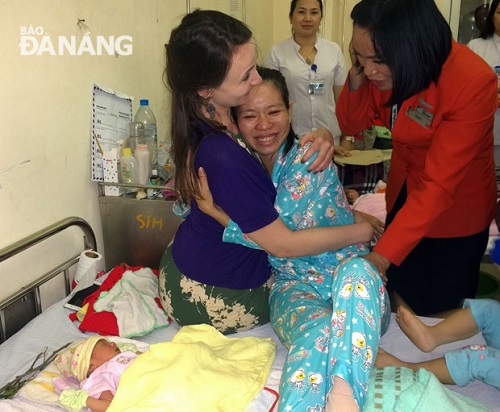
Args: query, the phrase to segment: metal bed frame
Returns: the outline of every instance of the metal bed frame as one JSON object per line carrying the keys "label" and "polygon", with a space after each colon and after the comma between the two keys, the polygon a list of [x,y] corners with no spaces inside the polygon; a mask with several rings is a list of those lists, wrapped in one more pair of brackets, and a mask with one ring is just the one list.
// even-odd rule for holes
{"label": "metal bed frame", "polygon": [[[40,294],[40,287],[45,283],[62,273],[64,274],[66,294],[70,293],[70,284],[69,269],[77,263],[80,258],[80,254],[77,254],[46,273],[7,297],[0,301],[0,343],[4,341],[20,329],[33,318],[42,312],[42,304]],[[80,228],[84,235],[84,250],[92,249],[97,252],[97,244],[95,235],[89,223],[83,219],[76,217],[69,217],[62,220],[16,242],[4,248],[0,249],[0,263],[59,233],[68,228],[75,226]]]}

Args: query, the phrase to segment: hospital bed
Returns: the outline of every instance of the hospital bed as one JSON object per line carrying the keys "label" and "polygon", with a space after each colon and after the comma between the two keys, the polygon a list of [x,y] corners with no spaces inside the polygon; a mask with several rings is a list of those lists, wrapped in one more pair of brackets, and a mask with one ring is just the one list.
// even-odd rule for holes
{"label": "hospital bed", "polygon": [[[87,336],[77,328],[76,324],[68,319],[70,311],[63,306],[70,296],[66,297],[42,312],[37,310],[36,316],[16,333],[0,345],[0,388],[30,367],[36,357],[47,348],[47,352],[51,353],[65,344]],[[472,343],[479,344],[484,343],[482,336],[478,335],[465,341],[443,346],[428,354],[420,352],[401,331],[393,317],[388,331],[382,339],[381,346],[387,351],[405,360],[414,361],[428,359],[442,355],[445,351]],[[0,262],[24,251],[32,245],[40,242],[71,225],[78,225],[84,232],[84,250],[95,247],[95,239],[92,229],[83,219],[70,218],[56,224],[0,251]],[[279,380],[286,355],[286,351],[269,324],[249,331],[238,333],[230,337],[254,336],[259,337],[270,337],[277,343],[277,353],[266,386],[271,392],[278,390]],[[461,393],[480,401],[494,411],[500,411],[500,391],[481,382],[476,381],[463,388],[448,386],[451,390]],[[64,411],[56,404],[48,404],[38,399],[31,399],[17,395],[14,399],[0,401],[0,411]],[[43,282],[61,273],[67,278],[68,265],[76,264],[78,257],[57,265],[49,274],[34,282],[29,283],[23,290],[0,302],[0,310],[4,311],[23,294],[35,292]],[[173,323],[166,327],[158,329],[144,336],[134,339],[147,345],[153,343],[170,341],[180,329]],[[269,404],[253,405],[253,411],[265,411]],[[421,318],[427,323],[436,323],[439,319]],[[65,283],[69,285],[70,278]]]}

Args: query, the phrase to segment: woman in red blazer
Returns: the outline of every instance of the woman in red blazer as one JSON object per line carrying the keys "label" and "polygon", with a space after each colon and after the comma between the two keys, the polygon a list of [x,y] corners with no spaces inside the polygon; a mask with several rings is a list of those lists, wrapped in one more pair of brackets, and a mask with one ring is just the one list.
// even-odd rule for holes
{"label": "woman in red blazer", "polygon": [[474,298],[478,284],[480,263],[488,241],[488,228],[493,218],[497,196],[493,152],[493,120],[497,105],[497,77],[488,65],[465,46],[454,42],[449,26],[432,0],[362,0],[354,8],[351,14],[354,24],[350,50],[353,65],[338,103],[337,116],[343,133],[349,136],[369,127],[377,115],[392,132],[393,150],[387,185],[386,199],[388,214],[385,232],[367,258],[377,266],[383,277],[387,276],[387,287],[392,296],[393,309],[403,299],[418,315],[430,315],[459,307],[463,298]]}

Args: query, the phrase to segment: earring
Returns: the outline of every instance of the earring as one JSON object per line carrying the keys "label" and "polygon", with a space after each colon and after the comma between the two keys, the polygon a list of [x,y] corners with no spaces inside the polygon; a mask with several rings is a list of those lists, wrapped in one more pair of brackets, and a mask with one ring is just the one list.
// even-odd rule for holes
{"label": "earring", "polygon": [[210,119],[213,120],[215,119],[216,109],[214,105],[207,99],[204,103],[205,107],[206,110],[209,115]]}

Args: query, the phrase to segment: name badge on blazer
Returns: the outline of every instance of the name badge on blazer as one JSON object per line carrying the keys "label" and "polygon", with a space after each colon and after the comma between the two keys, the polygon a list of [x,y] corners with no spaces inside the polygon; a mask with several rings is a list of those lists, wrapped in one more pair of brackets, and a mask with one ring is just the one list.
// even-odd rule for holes
{"label": "name badge on blazer", "polygon": [[434,114],[431,112],[432,106],[423,100],[419,98],[418,103],[413,107],[409,107],[406,112],[407,116],[426,129],[430,127]]}

